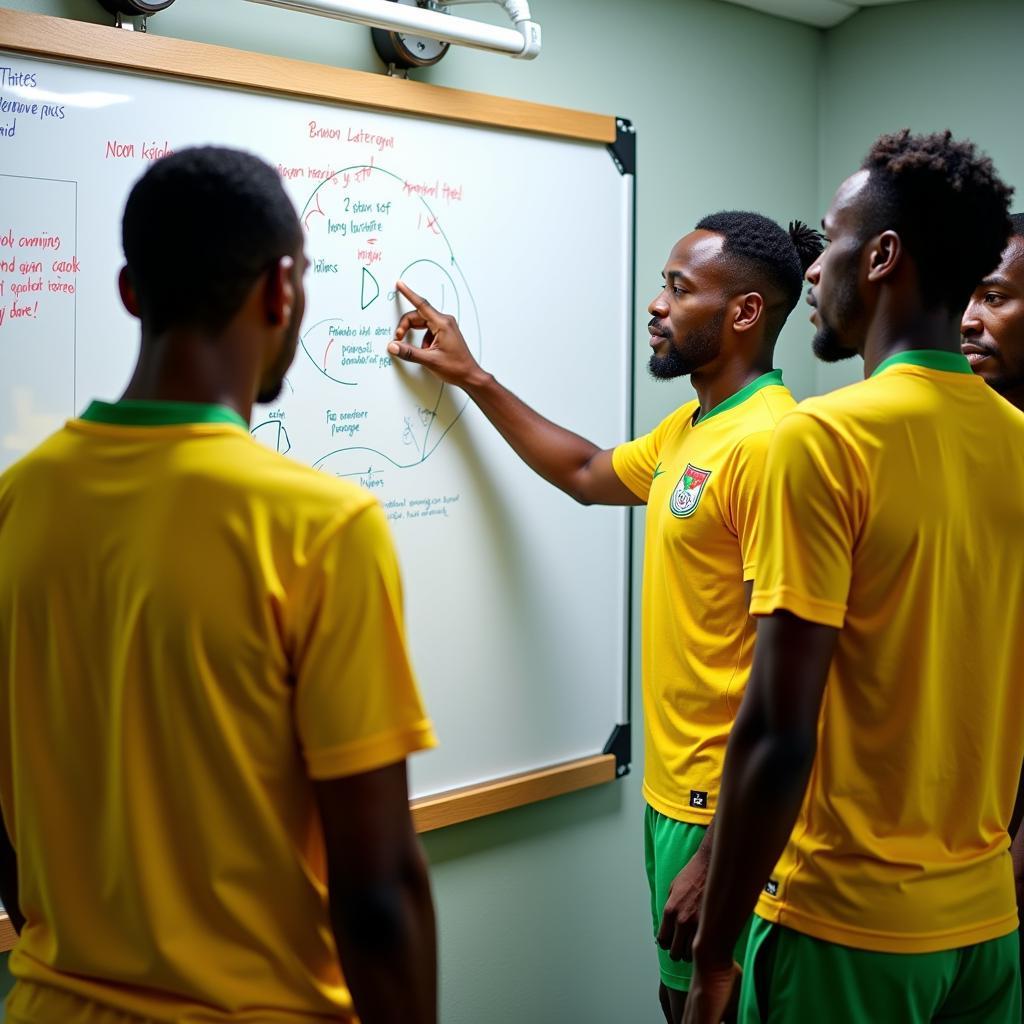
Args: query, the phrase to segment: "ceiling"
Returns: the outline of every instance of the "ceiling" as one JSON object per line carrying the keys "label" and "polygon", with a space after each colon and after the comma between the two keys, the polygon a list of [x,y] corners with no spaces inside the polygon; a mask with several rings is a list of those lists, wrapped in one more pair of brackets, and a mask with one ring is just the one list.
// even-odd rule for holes
{"label": "ceiling", "polygon": [[725,1],[822,28],[833,27],[863,8],[888,4],[910,2],[923,2],[923,0],[725,0]]}

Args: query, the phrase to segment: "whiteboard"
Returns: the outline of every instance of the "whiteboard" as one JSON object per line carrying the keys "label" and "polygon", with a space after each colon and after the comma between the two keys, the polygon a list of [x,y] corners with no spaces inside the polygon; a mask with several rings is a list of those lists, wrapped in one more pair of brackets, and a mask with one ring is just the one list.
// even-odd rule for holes
{"label": "whiteboard", "polygon": [[252,435],[281,454],[369,488],[387,511],[402,564],[411,655],[441,746],[411,762],[413,796],[431,795],[599,753],[627,715],[629,554],[627,510],[580,507],[526,469],[460,390],[444,386],[420,368],[392,364],[385,350],[400,312],[393,284],[400,276],[442,311],[455,314],[482,364],[539,411],[605,447],[627,438],[630,427],[633,226],[632,176],[620,174],[604,145],[458,124],[0,52],[0,471],[94,398],[114,399],[125,385],[136,355],[138,326],[121,308],[116,289],[121,211],[129,189],[152,159],[192,144],[215,143],[254,151],[278,168],[305,225],[310,266],[301,344],[279,401],[254,411]]}

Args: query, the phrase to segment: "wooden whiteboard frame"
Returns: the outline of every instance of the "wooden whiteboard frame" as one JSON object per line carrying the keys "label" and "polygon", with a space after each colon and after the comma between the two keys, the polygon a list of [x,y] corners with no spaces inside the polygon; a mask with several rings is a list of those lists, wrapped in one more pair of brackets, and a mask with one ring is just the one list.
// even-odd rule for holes
{"label": "wooden whiteboard frame", "polygon": [[[612,144],[619,137],[616,117],[453,89],[385,75],[335,67],[75,21],[70,19],[0,9],[0,50],[32,56],[220,86],[226,86],[476,125],[521,131],[579,141]],[[614,780],[627,770],[612,753],[605,753],[416,799],[411,804],[417,831],[424,832]],[[5,916],[0,916],[0,952],[14,935]],[[631,690],[627,657],[626,698]],[[631,561],[631,544],[627,542],[627,559]],[[629,629],[628,614],[622,628]]]}

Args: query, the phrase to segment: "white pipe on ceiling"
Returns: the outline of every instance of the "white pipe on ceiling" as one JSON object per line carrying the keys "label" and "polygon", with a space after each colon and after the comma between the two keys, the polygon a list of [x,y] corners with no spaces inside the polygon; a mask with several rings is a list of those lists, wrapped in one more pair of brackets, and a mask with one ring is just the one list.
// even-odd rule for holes
{"label": "white pipe on ceiling", "polygon": [[425,8],[413,7],[387,0],[249,0],[249,2],[351,22],[369,27],[403,32],[492,52],[504,53],[522,59],[532,59],[539,54],[541,47],[541,26],[529,18],[528,3],[518,0],[498,0],[511,15],[522,14],[525,7],[525,19],[517,20],[515,29],[495,26]]}

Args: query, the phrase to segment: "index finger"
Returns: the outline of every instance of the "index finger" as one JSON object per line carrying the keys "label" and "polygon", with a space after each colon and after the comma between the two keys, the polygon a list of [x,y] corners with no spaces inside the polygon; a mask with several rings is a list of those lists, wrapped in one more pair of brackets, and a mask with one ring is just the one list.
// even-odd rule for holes
{"label": "index finger", "polygon": [[396,282],[396,288],[414,307],[427,322],[432,326],[431,321],[435,321],[439,319],[440,315],[425,298],[421,297],[402,281],[400,280]]}

